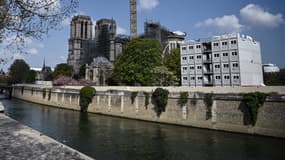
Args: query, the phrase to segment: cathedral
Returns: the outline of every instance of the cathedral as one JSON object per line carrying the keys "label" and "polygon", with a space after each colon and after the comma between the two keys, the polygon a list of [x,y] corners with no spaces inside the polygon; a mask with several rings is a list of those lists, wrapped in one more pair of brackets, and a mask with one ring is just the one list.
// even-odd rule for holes
{"label": "cathedral", "polygon": [[101,80],[105,78],[105,71],[112,69],[112,64],[121,52],[124,44],[129,41],[129,37],[122,35],[116,35],[116,24],[115,20],[111,19],[101,19],[96,22],[95,29],[95,37],[93,37],[92,28],[93,24],[91,18],[87,16],[78,15],[73,17],[70,26],[70,34],[68,50],[68,56],[67,63],[73,67],[75,74],[78,74],[82,66],[86,67],[85,79],[91,80],[100,85],[104,85],[104,81]]}

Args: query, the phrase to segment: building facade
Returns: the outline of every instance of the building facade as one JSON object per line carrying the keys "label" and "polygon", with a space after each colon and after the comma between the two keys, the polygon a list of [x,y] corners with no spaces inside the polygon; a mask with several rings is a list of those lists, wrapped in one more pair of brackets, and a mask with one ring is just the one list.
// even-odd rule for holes
{"label": "building facade", "polygon": [[184,42],[180,47],[181,51],[181,76],[182,86],[259,86],[263,85],[263,78],[260,46],[259,42],[255,41],[252,37],[238,34],[225,34],[227,35],[216,36],[208,39],[193,41]]}
{"label": "building facade", "polygon": [[180,48],[180,45],[184,40],[186,36],[186,34],[184,33],[172,32],[170,31],[166,28],[162,26],[159,22],[151,21],[146,21],[144,24],[144,33],[143,37],[148,38],[157,39],[161,44],[163,48],[163,54],[166,54],[170,52],[172,50],[170,49]]}
{"label": "building facade", "polygon": [[72,66],[73,66],[75,73],[78,73],[80,67],[89,61],[91,55],[90,52],[92,41],[92,21],[90,17],[88,16],[84,16],[80,15],[78,16],[74,16],[72,19],[70,26],[70,37],[68,41],[68,56],[67,63]]}

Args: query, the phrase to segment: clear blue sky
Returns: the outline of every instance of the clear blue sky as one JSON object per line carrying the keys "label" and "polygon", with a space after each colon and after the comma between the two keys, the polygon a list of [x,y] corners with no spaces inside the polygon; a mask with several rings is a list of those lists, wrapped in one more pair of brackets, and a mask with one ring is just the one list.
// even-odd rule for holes
{"label": "clear blue sky", "polygon": [[[164,26],[173,31],[182,31],[188,34],[187,39],[193,39],[204,38],[223,33],[238,32],[249,35],[261,43],[261,47],[263,63],[276,63],[280,68],[285,68],[285,37],[285,1],[283,0],[194,0],[138,0],[138,27],[139,33],[143,33],[143,25],[146,20],[153,20],[158,21]],[[28,48],[34,54],[18,56],[24,58],[31,67],[41,67],[45,56],[46,65],[54,66],[59,63],[66,63],[69,33],[69,22],[67,19],[62,25],[61,31],[53,31],[42,41],[32,41]],[[129,34],[129,0],[80,0],[79,8],[77,10],[78,13],[90,16],[96,21],[101,18],[112,18],[116,20],[119,32]],[[10,63],[5,66],[0,66],[4,68],[8,68]]]}

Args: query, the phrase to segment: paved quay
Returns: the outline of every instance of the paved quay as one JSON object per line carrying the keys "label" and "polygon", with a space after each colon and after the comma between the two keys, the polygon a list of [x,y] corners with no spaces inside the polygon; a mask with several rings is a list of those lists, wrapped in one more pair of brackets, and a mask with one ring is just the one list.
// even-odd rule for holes
{"label": "paved quay", "polygon": [[18,122],[1,113],[0,116],[0,159],[3,160],[91,160],[93,159],[67,146],[56,141],[51,138],[46,136],[41,133],[21,124]]}

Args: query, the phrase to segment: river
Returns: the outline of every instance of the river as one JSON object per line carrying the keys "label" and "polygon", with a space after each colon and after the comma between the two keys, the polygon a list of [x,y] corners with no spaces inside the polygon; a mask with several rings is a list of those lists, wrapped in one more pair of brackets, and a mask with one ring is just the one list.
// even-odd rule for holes
{"label": "river", "polygon": [[14,99],[12,100],[3,100],[2,102],[6,108],[5,114],[16,120],[53,138],[79,151],[99,160],[196,160],[243,160],[247,159],[252,160],[283,160],[285,156],[285,139],[230,133],[193,128],[176,126],[125,119],[99,115],[95,114],[82,114],[76,111],[60,109]]}

